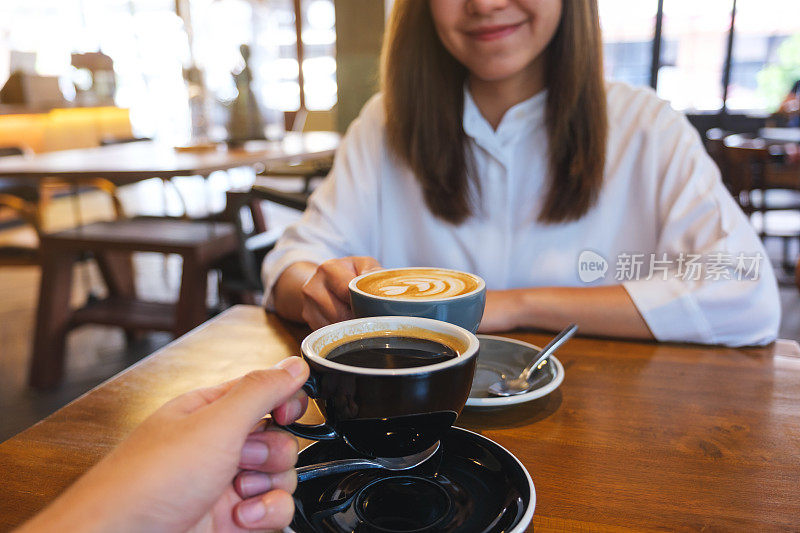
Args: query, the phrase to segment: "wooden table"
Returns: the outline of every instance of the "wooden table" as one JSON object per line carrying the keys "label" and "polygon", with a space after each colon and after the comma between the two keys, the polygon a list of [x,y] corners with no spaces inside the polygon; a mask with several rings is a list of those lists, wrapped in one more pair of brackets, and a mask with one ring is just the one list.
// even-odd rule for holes
{"label": "wooden table", "polygon": [[[341,136],[334,132],[289,132],[281,142],[251,141],[238,148],[224,148],[197,152],[177,150],[173,147],[151,142],[135,142],[84,149],[0,158],[0,177],[7,176],[35,180],[54,179],[61,183],[90,178],[105,178],[118,185],[122,185],[153,178],[172,178],[178,176],[207,176],[213,172],[242,167],[285,162],[293,163],[315,158],[333,156]],[[154,319],[165,314],[166,308],[162,306],[153,313],[154,306],[135,301],[136,306],[123,313],[119,305],[114,305],[114,312],[104,314],[109,319],[126,315],[124,320],[118,320],[116,324],[144,321],[152,325]],[[43,359],[35,355],[48,350],[62,351],[61,347],[52,346],[50,341],[37,341],[33,361]],[[113,267],[117,269],[124,268],[123,273],[112,273],[113,277],[130,276],[132,268],[121,261],[115,261]],[[70,289],[67,276],[59,276],[59,295],[66,297]],[[190,264],[184,263],[183,285],[188,271],[200,283],[206,284],[199,276],[206,270],[191,271]],[[64,261],[56,252],[44,250],[50,241],[43,237],[41,255]],[[154,231],[156,237],[164,237],[165,232],[178,230],[162,220],[162,227]],[[54,385],[53,379],[36,379],[32,370],[31,382],[41,386]],[[173,327],[180,333],[187,331],[186,320],[178,319]],[[225,251],[232,252],[237,249],[235,235],[228,235],[229,247]],[[94,309],[91,318],[102,317],[106,309]],[[167,320],[160,320],[160,329],[173,329]],[[153,246],[130,248],[135,251],[153,251]],[[182,253],[173,247],[161,250],[170,253]],[[48,376],[57,376],[58,370],[47,371]],[[38,331],[53,326],[40,324]],[[42,368],[42,365],[34,363],[33,368]],[[125,228],[110,228],[121,232]],[[186,306],[179,302],[178,309]],[[125,283],[132,286],[132,279]],[[120,235],[120,243],[126,239]],[[39,314],[48,314],[40,309]],[[201,312],[205,316],[204,304]],[[193,320],[191,326],[199,322]],[[197,294],[195,300],[202,296]]]}
{"label": "wooden table", "polygon": [[310,158],[333,156],[341,136],[334,132],[315,132],[301,133],[289,132],[281,142],[252,141],[237,149],[224,149],[202,152],[180,152],[171,147],[152,142],[127,143],[93,148],[52,152],[27,156],[13,156],[0,159],[0,176],[25,177],[34,179],[57,178],[62,181],[82,177],[95,177],[106,178],[119,185],[131,183],[157,177],[162,178],[199,175],[206,176],[215,171],[267,163],[292,162]]}
{"label": "wooden table", "polygon": [[[735,349],[576,338],[558,352],[567,376],[559,390],[532,403],[496,411],[465,411],[457,424],[480,432],[513,452],[528,468],[536,484],[537,504],[533,524],[537,531],[592,530],[798,530],[800,524],[800,356],[795,342],[783,342],[761,349]],[[193,388],[214,384],[298,353],[299,332],[256,307],[237,306],[168,346],[0,446],[0,531],[17,525],[41,509],[117,444],[140,422],[168,399]],[[548,335],[516,333],[510,336],[541,344]],[[309,413],[306,422],[319,414]]]}

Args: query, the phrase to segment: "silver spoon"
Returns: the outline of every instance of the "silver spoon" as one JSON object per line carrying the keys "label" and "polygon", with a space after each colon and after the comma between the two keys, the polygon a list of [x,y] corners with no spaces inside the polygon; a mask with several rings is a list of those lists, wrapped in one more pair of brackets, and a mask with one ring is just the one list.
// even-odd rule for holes
{"label": "silver spoon", "polygon": [[531,379],[540,364],[554,352],[558,347],[572,336],[576,332],[578,328],[576,324],[571,324],[563,330],[554,338],[539,352],[538,357],[522,370],[518,377],[510,378],[503,376],[501,380],[489,386],[488,390],[491,395],[504,397],[527,393],[532,387]]}
{"label": "silver spoon", "polygon": [[299,482],[334,474],[346,473],[359,470],[379,468],[394,471],[408,470],[421,464],[433,456],[438,450],[441,442],[437,441],[433,446],[421,452],[409,456],[393,458],[381,458],[369,459],[365,458],[337,460],[296,468],[297,476]]}

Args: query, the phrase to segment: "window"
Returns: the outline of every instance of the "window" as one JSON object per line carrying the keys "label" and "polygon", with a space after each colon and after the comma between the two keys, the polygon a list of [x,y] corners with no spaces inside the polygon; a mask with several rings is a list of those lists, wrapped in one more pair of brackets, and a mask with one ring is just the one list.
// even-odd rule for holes
{"label": "window", "polygon": [[[770,114],[776,109],[795,81],[800,80],[800,0],[650,0],[639,2],[620,0],[598,0],[604,43],[606,76],[610,78],[623,80],[633,84],[648,84],[648,72],[655,66],[658,94],[680,110],[700,112],[730,110]],[[657,65],[651,65],[653,45],[657,41],[660,46],[660,57]],[[659,6],[661,4],[661,31],[656,34]],[[731,55],[728,59],[728,44],[733,35]]]}
{"label": "window", "polygon": [[777,108],[796,80],[800,79],[800,0],[737,0],[737,6],[730,83],[728,89],[727,107],[733,110],[754,111],[773,110]]}
{"label": "window", "polygon": [[660,38],[660,59],[657,68],[657,89],[659,96],[670,101],[677,110],[716,110],[722,107],[722,79],[732,0],[663,0],[662,34],[655,36],[659,2],[655,0],[632,2],[625,0],[599,0],[600,20],[603,33],[605,70],[607,77],[627,82],[634,85],[647,85],[651,83],[654,39]]}
{"label": "window", "polygon": [[659,96],[671,102],[673,107],[680,110],[695,111],[718,110],[722,108],[723,96],[722,83],[728,35],[730,29],[732,4],[730,0],[664,0],[664,7],[661,57],[657,88]]}
{"label": "window", "polygon": [[[9,50],[36,52],[36,70],[39,74],[60,76],[63,94],[70,100],[75,97],[74,83],[79,86],[85,82],[85,74],[71,66],[71,53],[101,51],[113,58],[116,77],[116,104],[130,109],[134,131],[140,135],[155,135],[170,140],[185,137],[188,127],[188,113],[186,89],[182,77],[182,66],[189,56],[188,42],[181,19],[174,13],[174,0],[4,0],[0,5],[0,52],[0,57],[8,57]],[[5,82],[11,66],[7,63],[0,66],[0,83]]]}
{"label": "window", "polygon": [[[235,87],[230,74],[241,69],[242,59],[239,48],[242,43],[250,44],[251,52],[250,64],[253,74],[258,98],[264,108],[286,111],[297,111],[303,103],[308,110],[328,110],[336,103],[335,20],[333,0],[301,0],[301,43],[298,47],[295,12],[296,0],[269,0],[262,2],[253,2],[246,0],[192,0],[191,9],[196,62],[205,72],[209,89],[222,100],[230,100],[236,96]],[[300,68],[298,62],[298,51],[302,55],[303,91],[300,90]]]}
{"label": "window", "polygon": [[608,78],[624,81],[633,85],[649,85],[650,77],[655,18],[657,13],[657,0],[638,0],[634,2],[627,0],[600,0],[599,6],[601,27],[603,32],[605,73]]}
{"label": "window", "polygon": [[[250,44],[254,89],[264,112],[299,110],[302,101],[310,110],[328,110],[337,102],[335,50],[335,18],[333,0],[184,0],[180,3],[173,0],[1,0],[0,5],[0,86],[10,74],[10,50],[36,52],[36,71],[40,74],[60,76],[65,96],[71,100],[75,95],[74,85],[86,84],[86,75],[71,66],[71,53],[101,51],[113,59],[116,79],[116,104],[130,109],[135,134],[155,137],[170,143],[180,144],[189,138],[190,115],[184,70],[194,65],[199,66],[212,99],[224,102],[236,97],[236,88],[231,73],[240,71],[244,63],[239,48],[241,44]],[[294,8],[300,3],[302,40],[298,47]],[[175,11],[177,3],[189,7],[190,20],[186,23]],[[303,93],[299,84],[298,50],[303,55]],[[218,112],[212,121],[225,123]]]}
{"label": "window", "polygon": [[304,56],[303,64],[304,87],[306,108],[310,110],[328,110],[336,103],[337,95],[335,49],[336,38],[335,29],[335,12],[332,0],[306,0],[303,4],[303,26],[302,36]]}

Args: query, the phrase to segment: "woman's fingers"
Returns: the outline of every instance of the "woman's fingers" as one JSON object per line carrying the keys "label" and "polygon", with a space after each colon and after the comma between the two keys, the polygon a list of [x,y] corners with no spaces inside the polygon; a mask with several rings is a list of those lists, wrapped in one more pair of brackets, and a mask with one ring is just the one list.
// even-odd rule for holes
{"label": "woman's fingers", "polygon": [[350,306],[349,283],[354,277],[368,271],[380,269],[381,265],[373,257],[345,257],[345,258],[329,260],[319,265],[315,273],[302,287],[303,303],[302,317],[314,329],[333,323],[353,318],[353,314]]}
{"label": "woman's fingers", "polygon": [[359,274],[352,258],[344,258],[329,261],[322,263],[318,268],[317,273],[320,274],[325,286],[340,302],[347,303],[350,301],[348,283]]}
{"label": "woman's fingers", "polygon": [[291,522],[294,512],[294,503],[290,494],[284,490],[276,489],[259,496],[247,499],[237,504],[232,511],[234,520],[241,528],[250,529],[279,530],[288,526]]}
{"label": "woman's fingers", "polygon": [[324,278],[324,274],[316,274],[303,286],[302,291],[304,302],[303,314],[309,316],[306,320],[310,319],[315,320],[317,313],[327,323],[337,322],[351,317],[349,305],[339,299],[327,286]]}
{"label": "woman's fingers", "polygon": [[245,499],[277,489],[283,490],[289,493],[293,493],[297,486],[297,476],[294,468],[283,472],[269,474],[255,471],[242,471],[235,477],[233,485],[238,495],[243,499]]}
{"label": "woman's fingers", "polygon": [[333,323],[323,316],[319,309],[313,301],[307,300],[304,299],[302,314],[303,320],[309,325],[312,330],[315,330],[330,324]]}
{"label": "woman's fingers", "polygon": [[251,470],[269,473],[283,472],[292,468],[297,461],[298,445],[297,439],[292,435],[284,431],[275,429],[268,429],[262,432],[250,434],[247,438],[241,450],[239,468],[246,470]]}
{"label": "woman's fingers", "polygon": [[383,269],[381,265],[376,259],[368,256],[361,256],[359,257],[352,257],[352,262],[355,268],[357,275],[360,275],[370,271]]}

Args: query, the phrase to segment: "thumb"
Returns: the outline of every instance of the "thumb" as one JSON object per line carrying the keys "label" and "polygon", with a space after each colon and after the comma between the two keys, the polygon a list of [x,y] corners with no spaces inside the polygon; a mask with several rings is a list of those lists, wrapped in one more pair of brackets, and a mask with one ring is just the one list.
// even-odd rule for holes
{"label": "thumb", "polygon": [[274,367],[270,369],[253,371],[239,378],[224,395],[205,409],[213,417],[219,417],[220,424],[237,434],[246,435],[255,424],[268,413],[291,398],[300,388],[309,376],[309,367],[300,357],[291,357],[281,361]]}

